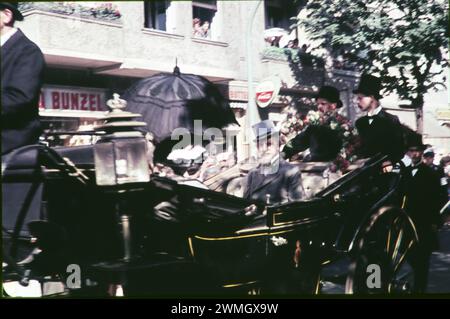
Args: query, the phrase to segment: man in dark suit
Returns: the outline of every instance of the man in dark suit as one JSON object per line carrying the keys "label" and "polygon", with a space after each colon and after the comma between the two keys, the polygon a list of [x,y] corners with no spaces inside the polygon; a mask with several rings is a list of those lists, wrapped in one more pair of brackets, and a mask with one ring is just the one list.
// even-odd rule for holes
{"label": "man in dark suit", "polygon": [[301,177],[301,172],[299,168],[285,161],[280,157],[279,152],[278,131],[270,120],[266,120],[253,126],[258,144],[258,166],[250,171],[244,186],[244,198],[258,200],[271,204],[282,203],[299,200],[304,196]]}
{"label": "man in dark suit", "polygon": [[440,194],[439,199],[440,207],[442,207],[447,203],[448,199],[448,184],[447,177],[444,171],[443,167],[434,164],[435,154],[433,149],[432,148],[428,148],[424,151],[423,156],[423,160],[424,164],[430,167],[436,175],[440,182]]}
{"label": "man in dark suit", "polygon": [[[333,161],[337,156],[341,149],[343,142],[337,130],[333,130],[330,126],[330,123],[325,123],[321,125],[309,125],[301,132],[286,144],[282,151],[282,156],[287,159],[291,158],[298,153],[309,149],[309,155],[303,161],[324,162]],[[328,117],[343,105],[340,99],[339,91],[335,88],[330,86],[322,86],[316,96],[316,100],[318,111],[326,117]]]}
{"label": "man in dark suit", "polygon": [[429,268],[429,259],[432,251],[436,249],[438,245],[437,230],[441,223],[441,219],[439,213],[440,208],[439,197],[440,185],[438,177],[429,166],[425,165],[422,161],[422,157],[425,147],[422,142],[422,136],[417,133],[413,135],[410,134],[407,142],[408,150],[412,161],[411,165],[405,168],[404,176],[405,198],[404,209],[414,222],[418,234],[419,240],[417,247],[413,253],[411,261],[415,265],[416,273],[415,284],[418,292],[424,292],[426,288]]}
{"label": "man in dark suit", "polygon": [[403,156],[405,152],[405,143],[404,143],[402,126],[397,117],[388,113],[382,109],[379,101],[382,97],[380,94],[381,86],[381,82],[380,78],[367,74],[363,74],[358,87],[354,92],[357,96],[358,107],[368,114],[358,119],[355,124],[361,139],[361,145],[357,153],[362,157],[371,157],[379,153],[389,156],[392,162],[398,162]]}
{"label": "man in dark suit", "polygon": [[36,44],[31,41],[24,35],[20,29],[14,28],[14,22],[23,20],[23,16],[17,8],[18,3],[0,2],[0,8],[1,20],[0,24],[1,46],[1,96],[2,156],[19,147],[26,145],[37,143],[41,132],[38,109],[38,103],[42,80],[42,76],[45,65],[43,54]]}

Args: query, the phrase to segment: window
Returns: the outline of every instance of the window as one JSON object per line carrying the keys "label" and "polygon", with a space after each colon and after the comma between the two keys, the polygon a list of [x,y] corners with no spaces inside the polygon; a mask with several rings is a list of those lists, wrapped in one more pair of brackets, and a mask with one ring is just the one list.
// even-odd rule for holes
{"label": "window", "polygon": [[266,29],[273,28],[282,28],[288,30],[293,22],[289,19],[295,16],[298,14],[301,3],[296,4],[291,0],[265,0],[265,11]]}
{"label": "window", "polygon": [[213,19],[217,11],[217,1],[203,1],[192,1],[193,9],[193,37],[205,38],[210,39],[211,37],[211,28],[213,21]]}
{"label": "window", "polygon": [[158,1],[144,1],[145,23],[145,27],[148,28],[164,31],[166,31],[166,11],[169,6],[169,1],[160,0]]}

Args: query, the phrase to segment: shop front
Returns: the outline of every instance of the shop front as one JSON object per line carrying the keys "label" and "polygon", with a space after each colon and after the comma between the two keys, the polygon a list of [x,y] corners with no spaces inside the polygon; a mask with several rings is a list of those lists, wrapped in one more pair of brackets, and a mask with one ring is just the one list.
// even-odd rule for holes
{"label": "shop front", "polygon": [[99,124],[99,120],[107,110],[106,104],[108,90],[101,88],[75,87],[70,86],[44,85],[41,91],[39,110],[42,125],[44,130],[43,139],[51,146],[70,146],[86,144],[90,144],[94,142],[92,136],[64,134],[72,132],[92,130],[95,125]]}

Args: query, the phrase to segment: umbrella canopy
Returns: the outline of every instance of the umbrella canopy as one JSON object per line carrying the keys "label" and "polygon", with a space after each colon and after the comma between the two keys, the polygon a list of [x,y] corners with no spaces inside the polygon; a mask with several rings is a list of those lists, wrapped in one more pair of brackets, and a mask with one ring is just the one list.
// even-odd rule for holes
{"label": "umbrella canopy", "polygon": [[202,120],[203,130],[212,127],[221,129],[229,124],[237,123],[228,101],[222,95],[219,90],[212,82],[201,76],[190,74],[181,74],[177,66],[172,73],[161,73],[141,80],[127,90],[122,97],[127,101],[127,111],[143,114],[142,120],[147,123],[147,130],[153,134],[158,143],[169,137],[176,128],[185,128],[193,133],[194,128],[194,120]]}

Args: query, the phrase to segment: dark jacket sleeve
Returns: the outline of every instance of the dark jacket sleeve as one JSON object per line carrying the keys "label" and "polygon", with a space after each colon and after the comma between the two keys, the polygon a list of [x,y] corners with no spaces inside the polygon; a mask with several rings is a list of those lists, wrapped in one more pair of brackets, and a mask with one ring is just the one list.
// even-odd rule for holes
{"label": "dark jacket sleeve", "polygon": [[365,149],[364,149],[366,145],[365,146],[366,141],[363,139],[362,134],[362,118],[358,118],[360,119],[357,119],[354,125],[358,132],[358,134],[361,140],[360,141],[355,147],[355,151],[354,151],[357,156],[362,158],[365,157],[365,153],[366,153]]}
{"label": "dark jacket sleeve", "polygon": [[243,186],[244,186],[243,198],[250,199],[252,194],[251,193],[251,189],[252,179],[253,171],[249,172],[246,178]]}
{"label": "dark jacket sleeve", "polygon": [[285,153],[285,158],[289,159],[290,158],[296,154],[300,152],[304,151],[310,147],[311,126],[308,126],[308,127],[288,142],[284,147],[282,151],[283,152]]}
{"label": "dark jacket sleeve", "polygon": [[35,101],[41,87],[43,71],[45,66],[45,62],[42,53],[38,47],[32,43],[31,43],[23,48],[16,59],[16,65],[13,73],[7,83],[4,83],[2,87],[1,97],[2,103],[2,116],[5,121],[9,117],[16,117],[29,112],[30,105]]}
{"label": "dark jacket sleeve", "polygon": [[297,201],[301,200],[304,196],[304,191],[302,182],[301,173],[300,169],[295,168],[295,174],[288,176],[288,191],[289,201]]}

